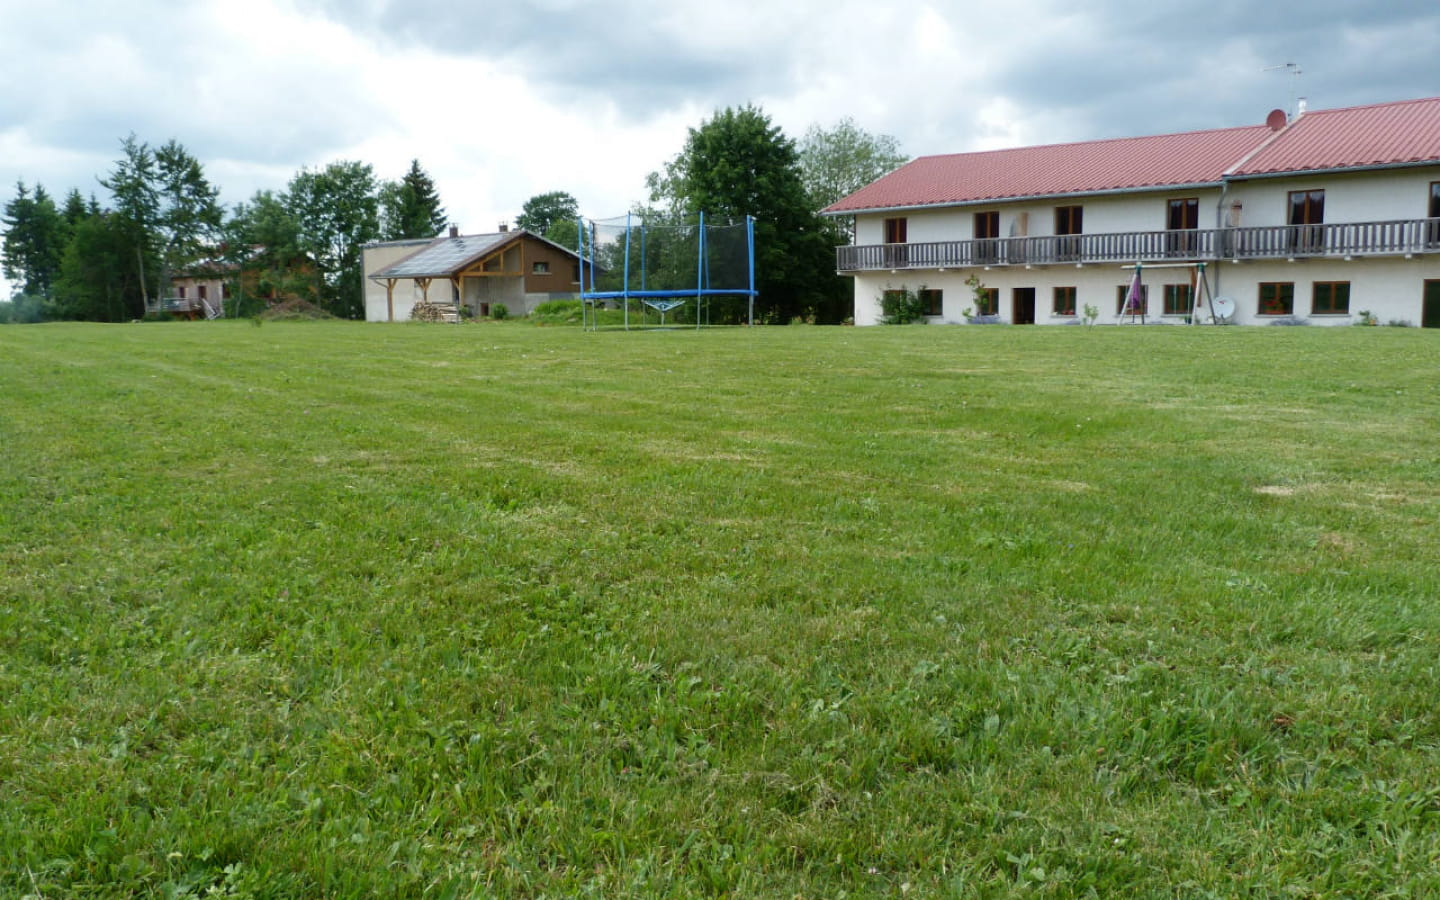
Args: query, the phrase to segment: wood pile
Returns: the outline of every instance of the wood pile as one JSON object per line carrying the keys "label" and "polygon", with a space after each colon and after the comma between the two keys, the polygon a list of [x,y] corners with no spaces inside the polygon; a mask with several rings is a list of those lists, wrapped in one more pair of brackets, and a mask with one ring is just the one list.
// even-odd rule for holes
{"label": "wood pile", "polygon": [[459,323],[461,318],[456,304],[421,301],[415,304],[410,315],[413,321]]}

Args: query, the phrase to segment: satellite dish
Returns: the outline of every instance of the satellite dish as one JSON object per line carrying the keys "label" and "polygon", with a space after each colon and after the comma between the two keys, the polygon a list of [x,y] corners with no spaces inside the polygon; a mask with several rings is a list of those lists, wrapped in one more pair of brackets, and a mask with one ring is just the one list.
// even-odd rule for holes
{"label": "satellite dish", "polygon": [[1227,296],[1216,297],[1212,302],[1212,312],[1218,318],[1227,319],[1234,314],[1236,307],[1235,301],[1231,298]]}
{"label": "satellite dish", "polygon": [[1285,112],[1280,109],[1273,109],[1267,116],[1265,124],[1273,131],[1278,131],[1284,128],[1287,124],[1288,118]]}

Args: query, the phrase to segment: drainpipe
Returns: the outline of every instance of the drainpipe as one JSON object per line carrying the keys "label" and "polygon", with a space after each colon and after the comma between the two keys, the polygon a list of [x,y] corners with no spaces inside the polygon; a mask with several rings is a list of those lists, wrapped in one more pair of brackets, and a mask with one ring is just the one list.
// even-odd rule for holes
{"label": "drainpipe", "polygon": [[1224,231],[1226,227],[1226,199],[1228,191],[1228,180],[1222,176],[1221,183],[1221,190],[1216,210],[1217,245],[1215,249],[1215,265],[1211,267],[1213,271],[1213,279],[1210,285],[1211,298],[1212,304],[1214,297],[1221,295],[1221,256],[1227,235]]}

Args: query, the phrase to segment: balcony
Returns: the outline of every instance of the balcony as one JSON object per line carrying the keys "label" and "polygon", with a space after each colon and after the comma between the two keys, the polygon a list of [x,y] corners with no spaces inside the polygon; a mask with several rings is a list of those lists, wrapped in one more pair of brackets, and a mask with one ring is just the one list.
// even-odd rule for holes
{"label": "balcony", "polygon": [[1078,263],[1172,262],[1323,257],[1403,255],[1440,252],[1440,218],[1292,226],[1278,226],[1000,238],[922,243],[837,246],[837,269],[842,272]]}

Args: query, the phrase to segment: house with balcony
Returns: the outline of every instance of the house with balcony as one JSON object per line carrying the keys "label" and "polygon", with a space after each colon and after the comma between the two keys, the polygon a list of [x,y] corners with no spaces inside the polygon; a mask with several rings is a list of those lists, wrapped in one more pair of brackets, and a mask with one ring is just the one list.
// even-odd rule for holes
{"label": "house with balcony", "polygon": [[[962,323],[982,314],[1015,324],[1071,323],[1093,306],[1101,323],[1211,321],[1210,298],[1229,298],[1229,321],[1243,325],[1301,319],[1313,324],[1351,324],[1365,312],[1384,322],[1440,327],[1440,97],[1341,109],[1304,111],[1292,118],[1275,110],[1264,125],[918,158],[825,209],[824,214],[855,217],[854,243],[837,248],[837,270],[854,278],[856,324],[878,324],[886,291],[917,290],[931,322]],[[1128,294],[1136,265],[1142,279],[1137,303]]]}

